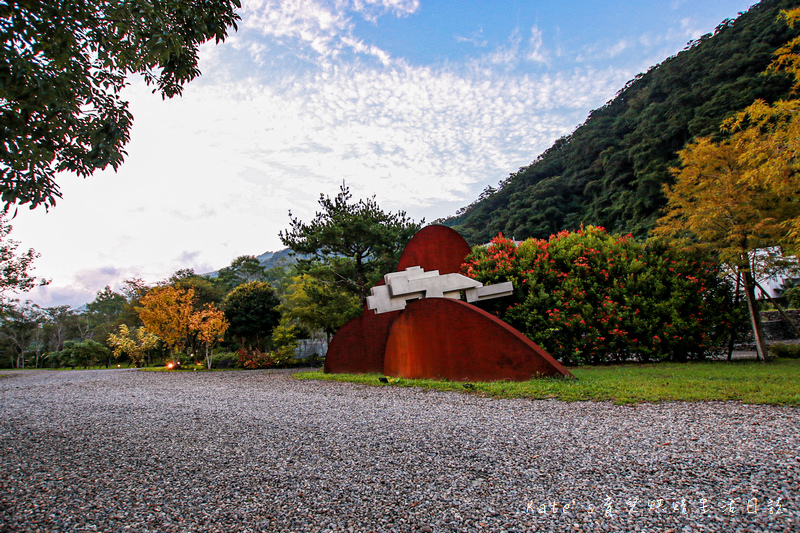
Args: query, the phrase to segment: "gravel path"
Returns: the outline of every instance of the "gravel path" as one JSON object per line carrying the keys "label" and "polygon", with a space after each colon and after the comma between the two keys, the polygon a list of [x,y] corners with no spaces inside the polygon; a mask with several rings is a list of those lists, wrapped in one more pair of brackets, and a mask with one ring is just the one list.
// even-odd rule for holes
{"label": "gravel path", "polygon": [[296,381],[288,371],[247,371],[204,373],[164,373],[112,370],[7,372],[0,382],[0,531],[433,531],[800,531],[800,426],[797,408],[710,403],[616,406],[605,403],[513,400],[494,400],[474,395],[326,382]]}

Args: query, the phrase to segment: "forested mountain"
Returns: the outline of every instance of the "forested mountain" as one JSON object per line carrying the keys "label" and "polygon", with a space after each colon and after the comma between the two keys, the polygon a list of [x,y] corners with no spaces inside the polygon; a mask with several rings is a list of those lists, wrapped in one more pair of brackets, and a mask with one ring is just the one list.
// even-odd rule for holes
{"label": "forested mountain", "polygon": [[787,95],[791,83],[784,77],[763,75],[777,48],[797,33],[779,18],[780,10],[800,6],[799,0],[764,0],[736,19],[723,21],[714,32],[688,44],[685,50],[631,80],[604,106],[591,112],[586,121],[571,134],[560,139],[531,164],[512,174],[495,188],[488,187],[477,201],[442,223],[457,229],[472,244],[485,243],[500,232],[517,239],[532,237],[545,238],[562,229],[576,229],[583,223],[605,226],[609,231],[645,235],[656,221],[664,204],[661,185],[671,179],[669,168],[678,165],[677,151],[695,137],[719,135],[719,126],[723,119],[759,98],[771,102]]}

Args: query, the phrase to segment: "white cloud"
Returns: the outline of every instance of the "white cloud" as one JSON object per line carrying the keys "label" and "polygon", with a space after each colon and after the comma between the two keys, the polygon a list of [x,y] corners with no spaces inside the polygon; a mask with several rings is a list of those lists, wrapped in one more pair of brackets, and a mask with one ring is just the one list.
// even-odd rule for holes
{"label": "white cloud", "polygon": [[409,16],[417,11],[420,6],[420,0],[353,0],[353,10],[360,13],[368,20],[375,20],[380,16],[386,13],[391,13],[399,17]]}
{"label": "white cloud", "polygon": [[622,53],[622,52],[628,48],[629,44],[627,40],[621,39],[609,48],[608,48],[606,52],[609,57],[615,57]]}
{"label": "white cloud", "polygon": [[528,45],[528,49],[526,53],[526,59],[530,61],[542,63],[548,63],[548,57],[543,46],[543,31],[535,25],[531,29],[531,36]]}
{"label": "white cloud", "polygon": [[320,0],[244,0],[242,31],[255,31],[265,36],[271,37],[283,44],[298,42],[303,47],[324,58],[335,58],[345,51],[373,56],[386,66],[389,62],[389,54],[373,45],[368,45],[353,35],[354,25],[350,18],[350,13],[357,13],[366,20],[376,22],[378,18],[387,14],[399,17],[409,16],[419,9],[420,0],[354,0],[350,2],[339,0],[332,1]]}
{"label": "white cloud", "polygon": [[[534,25],[527,41],[516,30],[502,46],[468,64],[450,63],[435,67],[414,66],[357,37],[350,16],[410,16],[420,7],[417,0],[363,0],[359,3],[316,0],[246,0],[241,31],[223,45],[201,49],[203,77],[187,86],[183,98],[163,101],[138,82],[127,91],[135,120],[128,156],[119,173],[101,172],[86,180],[62,179],[64,199],[52,213],[21,213],[14,237],[43,253],[37,271],[54,278],[52,286],[37,290],[39,300],[54,305],[60,301],[89,300],[113,278],[141,277],[152,283],[183,267],[205,272],[223,267],[238,256],[283,248],[277,233],[288,226],[288,210],[305,221],[315,213],[319,193],[333,194],[345,179],[356,197],[376,196],[382,208],[428,214],[430,206],[468,203],[483,183],[494,183],[525,164],[584,119],[588,110],[608,100],[636,71],[586,66],[571,70],[523,72],[524,62],[547,63],[542,29]],[[282,53],[295,57],[287,67]],[[86,265],[106,265],[87,270]]]}
{"label": "white cloud", "polygon": [[514,67],[519,63],[520,49],[522,40],[519,33],[518,27],[511,34],[506,44],[498,47],[492,52],[486,55],[485,59],[492,65],[502,65],[508,67]]}
{"label": "white cloud", "polygon": [[483,30],[479,29],[467,37],[459,35],[455,35],[454,38],[457,42],[468,43],[472,44],[476,47],[481,48],[488,46],[488,41],[483,35]]}
{"label": "white cloud", "polygon": [[681,20],[682,30],[684,31],[684,35],[691,40],[695,40],[700,38],[705,34],[709,33],[713,33],[713,31],[709,31],[709,29],[693,19],[689,18]]}

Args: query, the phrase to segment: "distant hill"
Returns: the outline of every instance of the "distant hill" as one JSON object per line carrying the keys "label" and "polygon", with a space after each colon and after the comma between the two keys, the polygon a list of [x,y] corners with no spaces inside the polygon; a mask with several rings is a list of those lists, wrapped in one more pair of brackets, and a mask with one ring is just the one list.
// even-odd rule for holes
{"label": "distant hill", "polygon": [[256,257],[261,265],[263,266],[268,270],[277,266],[281,266],[293,264],[297,261],[296,257],[290,256],[292,249],[286,248],[275,252],[266,252]]}
{"label": "distant hill", "polygon": [[734,20],[723,21],[714,32],[690,43],[686,49],[628,82],[610,102],[590,114],[586,121],[571,134],[560,139],[531,164],[512,174],[495,188],[489,186],[477,201],[441,222],[456,229],[472,244],[487,242],[499,232],[517,239],[532,237],[545,238],[562,229],[577,229],[581,223],[600,225],[611,231],[645,235],[653,226],[665,203],[660,187],[671,178],[668,168],[678,165],[677,151],[695,137],[719,135],[719,126],[722,120],[760,98],[771,102],[787,95],[790,84],[787,78],[762,75],[772,58],[773,52],[797,33],[778,18],[780,10],[800,6],[800,0],[764,0]]}
{"label": "distant hill", "polygon": [[[290,256],[291,252],[292,251],[288,248],[274,252],[270,251],[265,252],[261,255],[255,256],[259,263],[268,270],[280,266],[287,266],[297,262],[297,257]],[[211,278],[216,278],[218,271],[212,271],[201,275]]]}

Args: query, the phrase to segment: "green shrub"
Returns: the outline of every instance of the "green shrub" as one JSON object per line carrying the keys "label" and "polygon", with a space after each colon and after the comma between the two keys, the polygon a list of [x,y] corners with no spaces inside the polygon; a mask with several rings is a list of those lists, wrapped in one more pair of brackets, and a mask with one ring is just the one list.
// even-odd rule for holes
{"label": "green shrub", "polygon": [[52,352],[46,355],[45,359],[49,361],[53,366],[64,367],[87,367],[100,363],[107,363],[111,356],[111,351],[100,343],[90,339],[85,341],[71,340],[65,341],[63,349],[59,352]]}
{"label": "green shrub", "polygon": [[486,284],[512,280],[514,287],[514,298],[487,304],[486,308],[524,333],[559,360],[568,364],[593,364],[607,362],[699,359],[719,351],[730,335],[732,323],[737,315],[733,310],[730,286],[721,278],[719,268],[699,253],[677,249],[654,239],[642,244],[629,236],[610,235],[603,228],[590,226],[577,232],[562,231],[548,240],[528,239],[518,245],[500,235],[487,246],[477,246],[465,261],[464,273]]}
{"label": "green shrub", "polygon": [[772,357],[779,358],[800,359],[800,344],[791,344],[777,343],[769,346],[769,353]]}
{"label": "green shrub", "polygon": [[239,361],[239,355],[233,352],[215,352],[212,359],[212,368],[217,369],[225,369],[238,367]]}
{"label": "green shrub", "polygon": [[788,287],[784,290],[783,296],[786,298],[788,308],[800,309],[800,285],[792,285]]}

